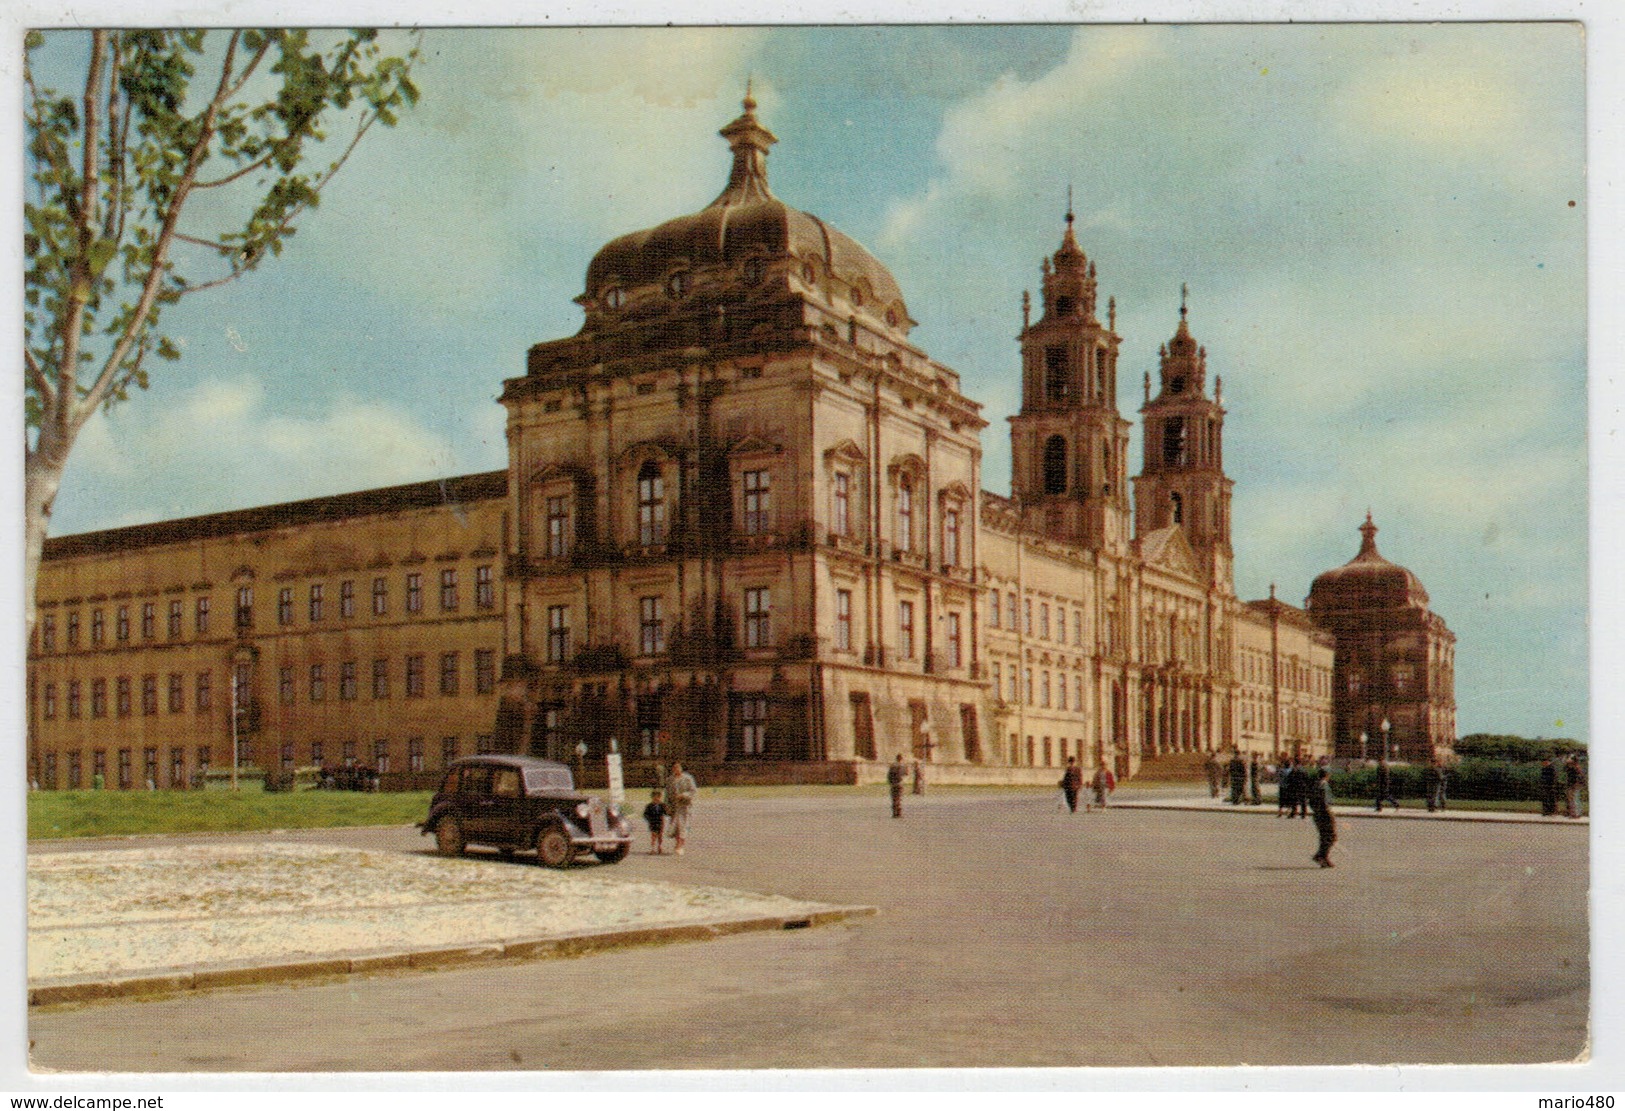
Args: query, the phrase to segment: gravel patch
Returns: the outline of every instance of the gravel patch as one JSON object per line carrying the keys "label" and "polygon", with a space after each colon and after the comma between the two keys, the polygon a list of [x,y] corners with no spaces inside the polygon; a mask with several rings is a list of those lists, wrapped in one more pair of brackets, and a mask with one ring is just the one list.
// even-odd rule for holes
{"label": "gravel patch", "polygon": [[521,862],[440,858],[289,842],[73,852],[28,857],[28,979],[32,980],[91,975],[127,975],[232,962],[296,960],[343,953],[425,948],[763,915],[797,914],[832,908],[778,896],[707,887],[614,878],[603,869],[554,871]]}

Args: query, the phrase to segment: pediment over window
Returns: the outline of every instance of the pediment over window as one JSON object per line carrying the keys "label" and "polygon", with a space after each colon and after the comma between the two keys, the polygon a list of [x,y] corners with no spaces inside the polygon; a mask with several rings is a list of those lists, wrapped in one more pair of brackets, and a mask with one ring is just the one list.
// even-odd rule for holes
{"label": "pediment over window", "polygon": [[906,453],[893,458],[888,467],[888,474],[894,477],[901,475],[919,476],[926,473],[926,466],[923,460],[919,455],[912,453]]}
{"label": "pediment over window", "polygon": [[654,440],[645,440],[630,445],[617,457],[617,463],[624,468],[635,468],[651,460],[663,466],[676,461],[677,457],[674,451],[665,444]]}
{"label": "pediment over window", "polygon": [[590,471],[581,465],[570,462],[552,462],[538,467],[531,473],[530,482],[534,485],[545,485],[557,482],[577,482],[590,476]]}
{"label": "pediment over window", "polygon": [[729,454],[735,456],[779,454],[783,449],[782,445],[767,439],[760,435],[752,433],[742,437],[731,446]]}
{"label": "pediment over window", "polygon": [[956,480],[943,487],[939,493],[941,499],[948,502],[957,501],[961,503],[969,503],[971,496],[971,492],[965,484]]}
{"label": "pediment over window", "polygon": [[824,458],[828,463],[839,464],[860,465],[866,462],[866,456],[854,441],[850,439],[845,439],[824,452]]}

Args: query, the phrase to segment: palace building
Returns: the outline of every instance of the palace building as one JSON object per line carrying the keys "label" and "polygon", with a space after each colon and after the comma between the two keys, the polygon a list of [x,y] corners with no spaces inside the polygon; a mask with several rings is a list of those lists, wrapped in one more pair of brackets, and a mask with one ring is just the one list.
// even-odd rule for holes
{"label": "palace building", "polygon": [[[901,752],[940,782],[1052,782],[1070,756],[1133,776],[1144,764],[1225,749],[1322,755],[1345,745],[1339,640],[1359,599],[1242,602],[1235,594],[1222,387],[1181,308],[1155,374],[1144,374],[1143,455],[1130,478],[1129,421],[1119,412],[1117,315],[1067,217],[1058,249],[1042,262],[1039,304],[1025,306],[1020,338],[1022,409],[1009,420],[1014,472],[1009,497],[982,490],[982,406],[961,391],[960,377],[909,339],[915,323],[892,273],[852,238],[777,199],[768,186],[769,133],[747,96],[744,113],[722,130],[734,159],[725,189],[705,209],[608,242],[587,266],[580,333],[535,345],[500,397],[508,416],[508,471],[48,541],[30,671],[30,773],[45,786],[88,786],[87,766],[117,762],[107,786],[179,782],[248,733],[250,759],[267,768],[357,762],[415,775],[477,748],[596,762],[618,749],[632,768],[683,759],[709,782],[871,781]],[[1454,734],[1449,662],[1413,679],[1428,688],[1428,744],[1447,745]],[[1428,657],[1437,663],[1448,633],[1438,621]],[[186,618],[216,605],[227,611],[212,625]]]}

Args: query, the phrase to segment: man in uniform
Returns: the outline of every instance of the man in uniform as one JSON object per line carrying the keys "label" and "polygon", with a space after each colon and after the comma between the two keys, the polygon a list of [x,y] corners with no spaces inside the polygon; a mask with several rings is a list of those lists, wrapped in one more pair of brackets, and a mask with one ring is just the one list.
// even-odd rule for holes
{"label": "man in uniform", "polygon": [[1334,866],[1329,857],[1332,846],[1336,840],[1336,824],[1330,809],[1329,771],[1322,766],[1307,789],[1307,800],[1317,832],[1319,842],[1317,853],[1311,858],[1323,868],[1330,868]]}
{"label": "man in uniform", "polygon": [[887,779],[890,791],[893,818],[899,818],[903,817],[902,802],[905,773],[902,754],[898,753],[894,763],[888,768]]}

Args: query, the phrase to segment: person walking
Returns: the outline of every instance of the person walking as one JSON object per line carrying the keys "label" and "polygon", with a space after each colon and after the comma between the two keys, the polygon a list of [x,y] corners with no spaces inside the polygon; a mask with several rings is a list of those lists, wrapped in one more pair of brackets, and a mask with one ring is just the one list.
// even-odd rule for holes
{"label": "person walking", "polygon": [[1429,812],[1445,810],[1446,796],[1446,772],[1441,759],[1435,756],[1424,771],[1423,782],[1426,805]]}
{"label": "person walking", "polygon": [[1210,793],[1210,798],[1215,799],[1219,798],[1222,776],[1222,769],[1216,752],[1209,752],[1204,765],[1204,772]]}
{"label": "person walking", "polygon": [[1298,777],[1295,759],[1284,756],[1280,762],[1277,778],[1277,817],[1294,817],[1298,803]]}
{"label": "person walking", "polygon": [[1091,782],[1094,796],[1094,801],[1093,805],[1103,809],[1107,807],[1107,797],[1115,788],[1115,779],[1103,757],[1099,762]]}
{"label": "person walking", "polygon": [[1249,767],[1250,805],[1262,805],[1261,783],[1263,772],[1263,767],[1258,753],[1254,752],[1251,756]]}
{"label": "person walking", "polygon": [[1391,770],[1386,755],[1379,759],[1376,772],[1375,810],[1380,813],[1384,802],[1389,802],[1394,810],[1399,809],[1397,800],[1393,795]]}
{"label": "person walking", "polygon": [[643,812],[650,833],[651,843],[650,853],[657,855],[664,853],[664,831],[667,814],[667,810],[662,800],[662,790],[658,788],[651,791],[651,797]]}
{"label": "person walking", "polygon": [[1070,813],[1076,813],[1079,795],[1083,786],[1084,777],[1076,757],[1068,757],[1068,763],[1060,782],[1060,786]]}
{"label": "person walking", "polygon": [[1580,802],[1580,793],[1586,782],[1585,771],[1577,753],[1571,753],[1565,764],[1564,786],[1567,818],[1576,819],[1581,817]]}
{"label": "person walking", "polygon": [[666,783],[665,792],[668,817],[676,855],[682,855],[690,823],[691,808],[697,793],[697,783],[692,775],[684,771],[680,762],[674,762],[671,774]]}
{"label": "person walking", "polygon": [[892,817],[897,820],[903,816],[902,801],[905,778],[905,769],[903,763],[903,757],[900,752],[896,757],[894,762],[888,769],[887,774],[892,810]]}
{"label": "person walking", "polygon": [[1558,771],[1554,764],[1551,755],[1546,755],[1542,760],[1539,775],[1539,796],[1542,816],[1556,816],[1558,808]]}
{"label": "person walking", "polygon": [[912,764],[912,794],[922,796],[925,792],[925,781],[922,763],[917,758]]}
{"label": "person walking", "polygon": [[1247,766],[1238,747],[1234,752],[1228,766],[1230,793],[1228,801],[1230,805],[1240,805],[1242,801],[1246,783],[1247,773]]}
{"label": "person walking", "polygon": [[1330,851],[1336,840],[1336,826],[1330,803],[1329,771],[1322,767],[1309,788],[1307,802],[1312,814],[1318,837],[1318,848],[1312,859],[1323,868],[1335,867],[1330,859]]}

